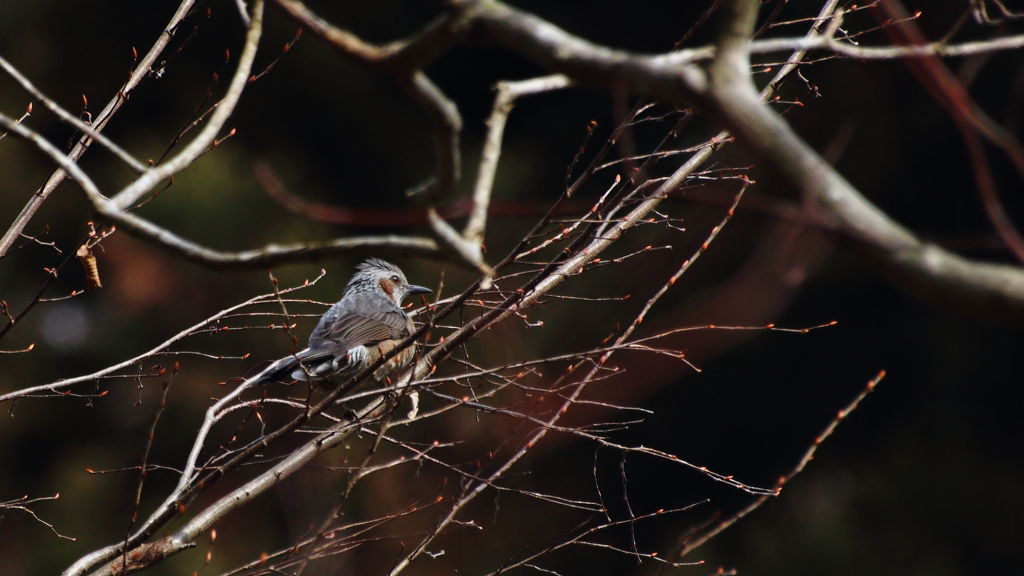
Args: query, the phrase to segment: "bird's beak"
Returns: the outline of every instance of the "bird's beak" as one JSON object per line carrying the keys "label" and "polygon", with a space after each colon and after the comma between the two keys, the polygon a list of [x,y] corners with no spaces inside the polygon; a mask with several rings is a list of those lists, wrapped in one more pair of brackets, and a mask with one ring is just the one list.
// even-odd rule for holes
{"label": "bird's beak", "polygon": [[432,293],[432,290],[421,286],[409,285],[407,289],[407,295],[410,295],[424,293]]}

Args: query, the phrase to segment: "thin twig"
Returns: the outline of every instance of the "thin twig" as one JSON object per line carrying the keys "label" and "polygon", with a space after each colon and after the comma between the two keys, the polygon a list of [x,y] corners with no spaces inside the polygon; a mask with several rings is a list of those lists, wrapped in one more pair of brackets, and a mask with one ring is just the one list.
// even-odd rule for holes
{"label": "thin twig", "polygon": [[147,170],[147,166],[133,157],[116,144],[108,139],[91,125],[84,122],[64,109],[37,89],[28,78],[22,74],[4,58],[0,56],[0,66],[28,92],[41,101],[50,110],[62,120],[70,124],[90,138],[97,141],[109,150],[137,174],[141,174]]}
{"label": "thin twig", "polygon": [[[817,449],[834,431],[839,424],[845,419],[876,386],[886,376],[884,370],[877,374],[854,399],[851,403],[837,413],[835,417],[804,454],[794,469],[779,479],[777,490],[781,491],[784,485],[805,469],[806,465],[812,460]],[[739,512],[717,524],[714,528],[702,533],[698,536],[689,538],[684,542],[679,550],[671,556],[677,559],[682,558],[722,532],[767,502],[770,497],[760,497]]]}
{"label": "thin twig", "polygon": [[[95,117],[91,126],[97,132],[102,130],[135,88],[146,78],[152,67],[175,33],[179,25],[188,16],[195,0],[183,0],[153,45],[130,74],[128,81]],[[6,254],[32,217],[42,204],[65,178],[68,173],[59,167],[51,175],[43,186],[32,197],[0,240],[0,255]],[[88,148],[92,138],[86,133],[80,138],[71,152],[67,154],[67,159],[73,163],[78,161]]]}

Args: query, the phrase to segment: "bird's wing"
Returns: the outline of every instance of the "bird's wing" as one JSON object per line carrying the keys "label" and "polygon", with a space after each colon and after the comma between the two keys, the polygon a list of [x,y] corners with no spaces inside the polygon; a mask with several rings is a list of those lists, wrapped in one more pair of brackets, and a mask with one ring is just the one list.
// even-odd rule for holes
{"label": "bird's wing", "polygon": [[391,301],[376,294],[351,295],[334,305],[321,319],[311,336],[309,347],[311,352],[343,353],[357,345],[374,345],[384,340],[403,339],[410,334],[407,315]]}

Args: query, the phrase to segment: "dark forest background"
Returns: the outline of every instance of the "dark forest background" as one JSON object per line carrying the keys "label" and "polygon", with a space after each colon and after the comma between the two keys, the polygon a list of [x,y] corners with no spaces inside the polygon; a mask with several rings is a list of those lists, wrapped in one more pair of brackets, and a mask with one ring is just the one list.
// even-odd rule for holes
{"label": "dark forest background", "polygon": [[[800,200],[793,187],[733,144],[713,160],[718,167],[753,165],[754,186],[723,235],[650,315],[655,327],[705,324],[806,327],[837,320],[837,325],[805,334],[700,332],[690,337],[689,356],[703,371],[668,377],[661,363],[632,367],[623,395],[656,411],[626,435],[752,484],[769,486],[790,470],[823,427],[882,368],[888,375],[781,495],[687,558],[706,564],[672,571],[703,576],[721,566],[745,574],[1019,574],[1024,538],[1024,339],[1019,326],[992,326],[922,302],[882,279],[849,239],[778,216],[771,206]],[[409,207],[404,192],[431,174],[434,162],[425,120],[392,79],[358,66],[308,35],[299,40],[268,75],[248,88],[228,125],[238,132],[177,177],[171,188],[145,208],[145,215],[197,242],[226,250],[371,233],[408,233],[416,228],[330,226],[290,215],[263,191],[253,169],[265,162],[291,191],[302,197],[354,207]],[[834,60],[802,68],[820,97],[792,79],[784,89],[788,122],[819,151],[839,142],[838,170],[888,214],[917,233],[972,258],[1012,263],[985,217],[962,140],[952,120],[900,62]],[[160,393],[155,379],[140,390],[133,381],[114,381],[104,399],[22,399],[0,415],[0,500],[60,493],[60,499],[33,506],[40,516],[76,542],[60,539],[26,514],[9,510],[0,523],[0,574],[54,574],[88,551],[124,538],[136,476],[87,472],[135,465]],[[4,350],[36,345],[32,353],[0,356],[0,393],[89,372],[132,356],[224,307],[269,290],[266,271],[212,271],[183,261],[118,232],[98,255],[104,288],[38,307],[4,339]],[[0,0],[0,52],[52,98],[76,112],[83,94],[97,111],[126,79],[133,46],[141,52],[151,44],[177,3]],[[495,190],[496,199],[546,205],[561,192],[565,171],[593,119],[598,143],[614,128],[612,97],[604,92],[578,88],[522,100],[511,115]],[[157,158],[202,101],[215,72],[225,79],[224,48],[238,49],[245,31],[232,1],[213,0],[196,33],[159,79],[149,79],[132,97],[104,133],[141,158]],[[514,4],[594,42],[641,52],[665,52],[699,17],[711,2],[518,1]],[[287,340],[278,333],[258,331],[210,343],[208,351],[251,352],[244,364],[184,358],[151,458],[171,465],[179,459],[218,383],[287,352]],[[425,70],[461,108],[467,193],[471,183],[497,81],[543,75],[533,64],[499,49],[460,45]],[[305,495],[308,485],[330,490],[337,477],[311,469],[229,518],[213,562],[223,570],[299,536],[325,505]],[[638,511],[711,499],[687,514],[637,530],[651,548],[670,549],[681,533],[720,512],[728,514],[751,498],[695,475],[668,474],[640,458],[629,460],[631,505]],[[627,261],[609,273],[587,275],[580,294],[648,293],[697,246],[724,210],[713,185],[671,205],[687,229],[664,251]],[[384,0],[370,3],[309,2],[327,20],[378,43],[410,35],[439,12],[439,3]],[[1018,49],[980,60],[969,91],[989,114],[1019,134],[1024,103],[1024,53]],[[609,329],[601,307],[565,306],[550,314],[543,329],[502,333],[524,356],[590,340]],[[20,140],[0,140],[0,222],[9,223],[52,169],[50,161]],[[85,232],[91,210],[75,184],[66,181],[25,229],[68,252]],[[0,261],[0,298],[16,306],[30,299],[62,254],[32,244]],[[559,481],[586,483],[593,450],[562,439],[532,456],[532,473]],[[358,257],[274,268],[284,286],[328,272],[309,297],[336,300]],[[966,0],[906,1],[929,38],[941,37],[969,8]],[[492,218],[486,242],[489,260],[503,257],[537,217]],[[1016,224],[1024,225],[1024,188],[1000,155],[992,154],[1002,198]],[[259,70],[295,35],[296,25],[268,6]],[[97,147],[80,164],[110,190],[131,175]],[[31,100],[9,77],[0,74],[0,110],[17,118]],[[398,260],[412,283],[436,286],[443,266],[438,261]],[[611,570],[593,550],[558,558],[563,574]],[[73,133],[37,105],[30,125],[61,146]],[[203,546],[150,570],[155,574],[190,574],[202,565]],[[77,264],[60,277],[51,294],[63,295],[86,284]],[[785,8],[784,21],[814,15],[818,2],[794,0]],[[714,127],[701,117],[689,128],[682,145],[701,143]],[[458,291],[475,277],[447,264],[444,283]],[[637,150],[650,149],[666,127],[638,129]],[[479,551],[458,568],[460,575],[490,565]],[[339,572],[375,573],[376,563],[362,558]],[[703,45],[713,35],[713,18],[688,44]],[[990,32],[969,24],[957,39],[983,37]],[[847,25],[864,30],[876,24],[865,12]],[[617,571],[650,573],[629,558]],[[506,530],[539,530],[543,517],[534,524],[501,527]],[[484,339],[478,354],[500,358],[506,350],[488,350]],[[173,479],[153,473],[152,491]],[[304,339],[313,322],[306,319],[298,331]],[[364,499],[387,489],[364,487]]]}

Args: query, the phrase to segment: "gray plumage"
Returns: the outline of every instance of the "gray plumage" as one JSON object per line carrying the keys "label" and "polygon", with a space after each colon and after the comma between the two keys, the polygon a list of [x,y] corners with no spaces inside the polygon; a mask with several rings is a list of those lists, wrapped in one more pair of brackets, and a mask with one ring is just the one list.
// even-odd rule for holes
{"label": "gray plumage", "polygon": [[[392,350],[414,331],[414,324],[401,307],[402,300],[408,295],[432,292],[427,288],[409,285],[403,272],[396,265],[374,258],[361,263],[348,284],[341,299],[324,314],[311,334],[308,347],[292,356],[277,361],[262,372],[255,383],[305,381],[311,377],[316,383],[327,383],[351,375]],[[382,382],[409,364],[415,353],[415,346],[409,346],[389,360],[374,372],[375,379]]]}

